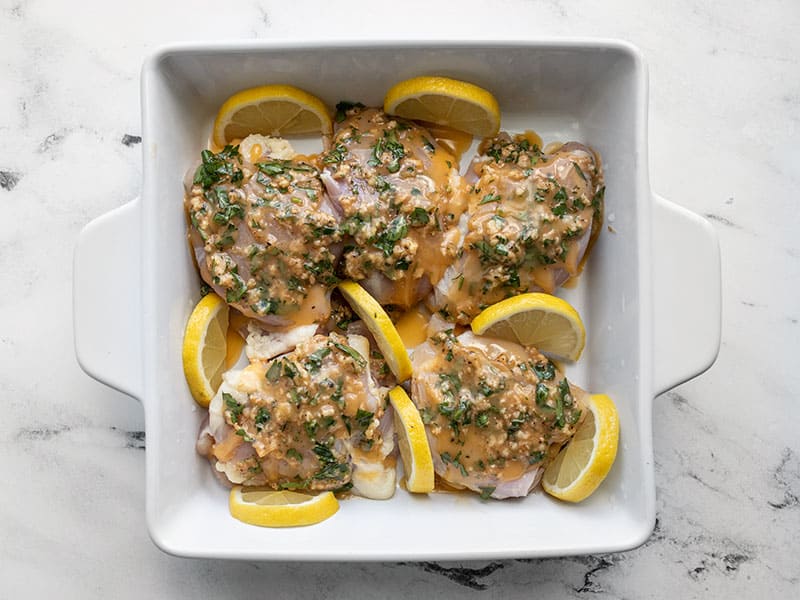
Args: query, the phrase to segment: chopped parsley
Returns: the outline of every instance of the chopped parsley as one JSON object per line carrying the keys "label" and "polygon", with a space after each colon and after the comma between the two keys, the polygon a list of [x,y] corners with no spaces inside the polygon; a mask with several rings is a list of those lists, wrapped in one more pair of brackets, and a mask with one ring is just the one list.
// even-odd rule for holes
{"label": "chopped parsley", "polygon": [[364,108],[364,104],[357,102],[341,101],[336,104],[335,121],[339,123],[343,122],[347,116],[347,112],[353,109],[358,108]]}
{"label": "chopped parsley", "polygon": [[310,260],[310,255],[306,254],[304,256],[305,260],[303,267],[304,269],[316,276],[319,281],[327,285],[333,285],[339,282],[339,280],[333,272],[334,268],[333,261],[329,258],[324,258],[317,261]]}
{"label": "chopped parsley", "polygon": [[423,408],[419,410],[423,424],[429,424],[433,421],[435,417],[433,412],[428,408]]}
{"label": "chopped parsley", "polygon": [[321,467],[317,473],[312,477],[317,480],[336,479],[341,479],[348,471],[348,466],[344,463],[339,463],[328,446],[317,442],[314,446],[313,450],[319,460]]}
{"label": "chopped parsley", "polygon": [[312,373],[316,372],[320,369],[323,359],[331,353],[331,349],[326,346],[318,349],[308,356],[305,363],[308,370]]}
{"label": "chopped parsley", "polygon": [[318,423],[314,420],[304,422],[304,428],[307,435],[311,440],[315,440],[315,435],[318,428]]}
{"label": "chopped parsley", "polygon": [[262,406],[258,408],[254,421],[257,429],[260,431],[264,428],[271,418],[269,411],[266,407]]}
{"label": "chopped parsley", "polygon": [[468,399],[463,399],[456,403],[453,401],[443,402],[438,405],[438,412],[447,418],[450,426],[456,436],[460,436],[461,427],[466,426],[472,423],[472,404]]}
{"label": "chopped parsley", "polygon": [[226,392],[223,392],[222,395],[224,401],[227,408],[230,413],[231,421],[234,423],[238,423],[240,417],[244,409],[244,405],[235,400],[235,398],[230,394]]}
{"label": "chopped parsley", "polygon": [[337,142],[332,149],[331,148],[321,161],[325,164],[341,163],[345,157],[348,152],[347,148],[344,144]]}
{"label": "chopped parsley", "polygon": [[280,301],[272,298],[265,297],[258,300],[256,303],[251,305],[251,309],[255,312],[261,314],[276,314],[280,306]]}
{"label": "chopped parsley", "polygon": [[462,386],[460,378],[457,373],[439,373],[439,386],[443,394],[444,395],[452,399],[460,391]]}
{"label": "chopped parsley", "polygon": [[540,380],[547,381],[552,380],[555,376],[555,368],[553,364],[549,361],[545,361],[543,362],[537,362],[533,368],[535,373]]}
{"label": "chopped parsley", "polygon": [[528,416],[525,412],[519,415],[519,416],[512,419],[509,426],[507,430],[507,435],[510,437],[516,434],[524,424],[527,420]]}
{"label": "chopped parsley", "polygon": [[495,202],[499,202],[501,200],[501,196],[498,194],[494,194],[490,193],[485,195],[479,203],[479,205],[482,205]]}
{"label": "chopped parsley", "polygon": [[486,486],[482,487],[479,487],[480,492],[480,496],[482,500],[488,500],[497,487],[494,486]]}
{"label": "chopped parsley", "polygon": [[295,481],[282,482],[279,485],[280,488],[286,490],[305,489],[309,484],[309,480],[299,480]]}
{"label": "chopped parsley", "polygon": [[565,411],[564,413],[565,407],[571,407],[573,403],[571,392],[569,386],[568,380],[565,377],[558,385],[558,394],[556,398],[556,404],[555,408],[556,412],[556,420],[555,425],[560,428],[566,424]]}
{"label": "chopped parsley", "polygon": [[358,425],[363,429],[368,428],[372,422],[374,416],[374,412],[367,411],[359,408],[355,416],[355,420]]}
{"label": "chopped parsley", "polygon": [[358,351],[351,347],[347,345],[336,342],[332,342],[333,346],[335,347],[349,356],[354,360],[358,367],[363,369],[366,365],[366,361]]}
{"label": "chopped parsley", "polygon": [[278,312],[281,304],[280,301],[273,298],[261,298],[255,304],[251,304],[250,307],[255,312],[262,315],[273,315]]}
{"label": "chopped parsley", "polygon": [[559,187],[559,189],[553,197],[553,199],[556,203],[552,208],[553,214],[557,216],[562,216],[566,214],[568,210],[566,202],[568,198],[566,191],[563,187]]}
{"label": "chopped parsley", "polygon": [[404,216],[399,214],[387,225],[385,229],[375,236],[372,244],[383,252],[386,257],[391,256],[396,242],[400,240],[406,236],[408,232],[408,225]]}
{"label": "chopped parsley", "polygon": [[377,176],[376,181],[374,186],[375,190],[381,193],[390,191],[393,189],[391,183],[382,176]]}
{"label": "chopped parsley", "polygon": [[468,472],[465,466],[460,462],[461,455],[461,451],[453,458],[448,452],[444,452],[439,454],[441,459],[445,464],[450,464],[458,468],[461,473],[463,477],[468,477]]}
{"label": "chopped parsley", "polygon": [[248,435],[246,431],[242,428],[240,428],[234,433],[238,436],[242,437],[245,442],[253,442],[254,440],[253,438]]}
{"label": "chopped parsley", "polygon": [[415,207],[413,211],[409,214],[409,223],[413,226],[423,226],[429,223],[430,219],[429,213],[424,209],[420,207]]}
{"label": "chopped parsley", "polygon": [[[216,202],[220,210],[214,214],[213,221],[220,225],[227,225],[233,218],[243,218],[245,213],[243,207],[235,203],[230,203],[228,191],[223,188],[217,188],[212,191],[216,197]],[[206,191],[206,197],[209,198],[213,195]]]}
{"label": "chopped parsley", "polygon": [[275,382],[279,379],[281,372],[281,365],[280,361],[276,360],[271,363],[271,364],[265,375],[267,380],[271,382]]}
{"label": "chopped parsley", "polygon": [[237,273],[231,273],[233,279],[236,285],[233,287],[226,290],[226,302],[231,303],[238,302],[244,295],[247,291],[247,286],[243,279]]}
{"label": "chopped parsley", "polygon": [[528,461],[530,465],[535,464],[542,461],[545,455],[545,453],[541,451],[533,451],[529,456]]}
{"label": "chopped parsley", "polygon": [[564,410],[564,403],[562,398],[560,395],[556,397],[555,414],[556,414],[555,427],[561,428],[565,425]]}
{"label": "chopped parsley", "polygon": [[297,367],[288,359],[282,359],[283,369],[283,374],[290,378],[294,378],[298,374]]}
{"label": "chopped parsley", "polygon": [[536,396],[536,402],[538,406],[543,407],[547,407],[547,401],[549,397],[550,391],[546,384],[539,382],[536,387],[535,398]]}
{"label": "chopped parsley", "polygon": [[301,280],[294,276],[290,276],[287,281],[287,286],[289,290],[294,291],[300,291],[304,293],[305,289]]}
{"label": "chopped parsley", "polygon": [[481,378],[478,383],[477,388],[480,393],[485,397],[489,397],[504,390],[506,385],[505,379],[501,380],[497,387],[491,387],[485,379]]}
{"label": "chopped parsley", "polygon": [[379,138],[373,146],[372,155],[368,162],[369,166],[376,167],[383,164],[383,154],[389,152],[389,161],[384,165],[389,173],[397,173],[400,169],[400,161],[405,155],[405,150],[402,144],[398,141],[396,131],[394,130],[385,130],[382,138]]}
{"label": "chopped parsley", "polygon": [[594,195],[592,199],[592,206],[596,214],[599,214],[601,211],[604,198],[605,190],[605,186],[601,186]]}
{"label": "chopped parsley", "polygon": [[241,181],[242,173],[240,169],[236,168],[232,161],[234,160],[241,161],[241,157],[239,153],[239,146],[226,145],[223,150],[216,154],[208,150],[203,150],[201,154],[202,163],[196,170],[193,181],[194,184],[200,184],[204,189],[208,189],[213,185],[222,181],[229,177],[233,182]]}
{"label": "chopped parsley", "polygon": [[567,378],[565,378],[560,381],[558,385],[558,390],[561,398],[565,406],[572,406],[573,400],[571,392]]}
{"label": "chopped parsley", "polygon": [[572,164],[576,172],[579,176],[584,182],[587,181],[586,177],[579,165],[576,162],[572,161]]}

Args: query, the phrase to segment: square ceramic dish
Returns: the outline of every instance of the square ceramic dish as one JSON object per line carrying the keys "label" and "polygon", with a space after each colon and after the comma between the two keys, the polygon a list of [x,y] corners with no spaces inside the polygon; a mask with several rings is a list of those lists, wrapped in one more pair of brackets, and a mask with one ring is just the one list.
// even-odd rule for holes
{"label": "square ceramic dish", "polygon": [[[287,560],[392,560],[536,557],[625,550],[641,544],[653,530],[655,509],[650,406],[655,395],[707,369],[717,355],[720,332],[720,279],[718,243],[708,222],[650,193],[647,159],[647,72],[640,52],[624,42],[590,40],[512,42],[246,43],[181,45],[164,48],[145,61],[142,78],[144,181],[141,197],[94,221],[81,234],[75,256],[75,319],[77,356],[86,373],[144,402],[147,438],[147,520],[152,538],[166,552],[186,556]],[[182,179],[206,142],[217,107],[234,91],[269,82],[289,83],[308,90],[331,106],[343,98],[381,106],[384,92],[397,81],[425,73],[465,79],[493,91],[501,104],[504,130],[534,129],[546,140],[579,140],[599,149],[605,162],[607,223],[577,287],[559,292],[577,307],[587,324],[588,342],[582,360],[566,370],[571,379],[587,390],[607,392],[616,400],[622,422],[618,459],[607,480],[591,498],[579,505],[560,503],[538,490],[522,500],[483,502],[475,495],[458,494],[410,495],[400,488],[390,501],[347,499],[333,518],[313,527],[285,530],[263,529],[242,524],[229,516],[225,491],[193,448],[203,412],[192,401],[182,373],[181,347],[184,324],[199,295],[199,282],[186,245]],[[691,307],[683,289],[694,289]]]}

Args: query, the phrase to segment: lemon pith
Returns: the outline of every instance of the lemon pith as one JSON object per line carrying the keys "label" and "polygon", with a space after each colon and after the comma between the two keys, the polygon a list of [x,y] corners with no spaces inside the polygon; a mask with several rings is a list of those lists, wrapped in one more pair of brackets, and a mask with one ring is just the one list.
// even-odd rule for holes
{"label": "lemon pith", "polygon": [[589,412],[586,419],[567,446],[559,452],[556,458],[546,469],[542,481],[542,487],[549,494],[567,502],[579,502],[590,496],[599,486],[608,474],[616,458],[619,434],[619,417],[613,401],[605,394],[594,394],[589,397]]}
{"label": "lemon pith", "polygon": [[229,509],[232,516],[243,522],[264,527],[295,527],[315,524],[327,519],[336,513],[339,507],[338,502],[332,492],[327,491],[315,496],[289,491],[278,491],[261,488],[245,488],[241,486],[233,486],[229,496]]}
{"label": "lemon pith", "polygon": [[215,120],[213,137],[215,144],[222,146],[234,139],[241,139],[250,134],[277,135],[300,135],[318,133],[325,135],[330,134],[332,126],[327,107],[320,99],[301,89],[288,85],[274,84],[256,87],[240,91],[228,98],[219,110]]}
{"label": "lemon pith", "polygon": [[500,109],[496,98],[488,91],[471,83],[443,77],[423,76],[402,81],[391,88],[387,93],[384,100],[384,111],[401,117],[435,123],[470,133],[480,137],[494,136],[498,131],[500,124]]}
{"label": "lemon pith", "polygon": [[532,345],[542,352],[554,354],[573,361],[579,358],[585,345],[586,332],[580,315],[569,303],[552,295],[540,293],[529,293],[506,299],[487,308],[472,320],[471,327],[475,334],[501,338],[527,345]]}
{"label": "lemon pith", "polygon": [[400,422],[397,432],[401,455],[406,476],[406,486],[408,491],[416,493],[427,493],[434,490],[434,468],[431,453],[423,423],[418,410],[401,386],[397,386],[388,393],[390,401]]}
{"label": "lemon pith", "polygon": [[337,284],[340,290],[353,309],[365,324],[375,339],[390,369],[400,383],[411,377],[412,369],[410,359],[400,336],[391,320],[382,307],[363,287],[352,281],[347,281]]}
{"label": "lemon pith", "polygon": [[228,306],[219,296],[210,292],[200,300],[191,313],[185,329],[182,352],[182,357],[185,377],[193,398],[200,406],[207,407],[219,387],[224,370],[227,350]]}

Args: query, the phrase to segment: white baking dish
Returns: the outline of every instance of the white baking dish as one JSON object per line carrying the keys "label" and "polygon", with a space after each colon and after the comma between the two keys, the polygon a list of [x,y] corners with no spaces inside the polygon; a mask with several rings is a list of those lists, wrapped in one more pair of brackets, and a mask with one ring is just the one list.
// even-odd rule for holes
{"label": "white baking dish", "polygon": [[[176,555],[258,559],[329,560],[463,559],[549,556],[630,549],[643,542],[653,529],[655,508],[650,404],[655,395],[706,370],[716,357],[720,338],[720,272],[718,242],[707,221],[652,194],[647,177],[647,71],[640,53],[628,44],[614,41],[562,40],[513,42],[287,43],[254,42],[171,46],[147,59],[142,74],[144,182],[141,197],[90,223],[81,233],[75,255],[75,335],[78,360],[88,374],[144,402],[147,437],[147,523],[157,546]],[[192,401],[181,370],[181,344],[185,320],[199,296],[199,286],[185,238],[182,178],[206,141],[217,106],[235,90],[268,82],[291,83],[311,91],[331,105],[343,98],[378,106],[392,83],[419,74],[440,74],[472,81],[496,93],[503,111],[503,127],[513,130],[532,128],[548,140],[580,140],[600,150],[606,164],[606,214],[613,231],[604,230],[577,288],[559,292],[578,307],[588,326],[588,345],[580,363],[568,368],[569,377],[587,390],[608,392],[618,403],[622,433],[617,463],[597,493],[579,506],[560,503],[539,491],[520,501],[483,502],[473,495],[436,494],[415,498],[400,489],[390,501],[347,499],[332,519],[307,529],[273,530],[247,526],[228,516],[227,492],[216,482],[206,461],[195,454],[194,445],[202,414]]]}

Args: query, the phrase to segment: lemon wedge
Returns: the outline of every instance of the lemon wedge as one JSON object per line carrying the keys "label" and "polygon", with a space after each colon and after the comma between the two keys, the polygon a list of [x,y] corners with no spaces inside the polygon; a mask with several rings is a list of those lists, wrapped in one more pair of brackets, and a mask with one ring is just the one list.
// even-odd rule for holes
{"label": "lemon wedge", "polygon": [[241,91],[228,98],[219,110],[214,124],[213,137],[215,144],[222,146],[235,139],[242,139],[251,134],[273,135],[277,136],[300,135],[318,133],[326,136],[332,132],[332,125],[328,110],[320,99],[298,88],[287,85],[266,85]]}
{"label": "lemon wedge", "polygon": [[490,92],[473,84],[443,77],[424,76],[410,79],[398,83],[389,90],[384,99],[384,109],[386,113],[409,119],[426,121],[464,131],[478,137],[488,137],[497,134],[500,124],[500,111],[498,102]]}
{"label": "lemon wedge", "polygon": [[333,492],[327,491],[315,496],[291,491],[277,491],[266,488],[234,486],[229,495],[229,509],[232,516],[243,522],[264,527],[291,527],[311,525],[326,520],[338,511],[339,506]]}
{"label": "lemon wedge", "polygon": [[592,494],[607,476],[614,462],[617,453],[619,432],[619,418],[613,401],[605,394],[596,394],[590,396],[588,404],[589,412],[573,438],[559,453],[546,469],[542,479],[542,487],[549,494],[567,502],[580,502]]}
{"label": "lemon wedge", "polygon": [[226,303],[214,293],[209,293],[200,300],[193,310],[187,322],[184,336],[182,354],[184,373],[191,393],[194,399],[200,406],[207,407],[220,385],[225,368],[229,309]]}
{"label": "lemon wedge", "polygon": [[225,361],[225,371],[233,368],[239,360],[245,347],[246,343],[245,338],[242,333],[247,331],[247,325],[250,319],[241,314],[238,310],[232,309],[229,314],[229,324],[227,332],[227,351]]}
{"label": "lemon wedge", "polygon": [[375,339],[390,369],[400,383],[411,377],[412,371],[411,362],[400,335],[389,317],[381,306],[362,286],[352,281],[347,281],[337,284],[340,290],[352,308],[365,324]]}
{"label": "lemon wedge", "polygon": [[408,491],[416,493],[428,493],[434,490],[434,468],[430,449],[423,423],[418,410],[401,386],[397,386],[389,392],[389,399],[401,426],[397,428],[398,442],[406,476],[406,486]]}
{"label": "lemon wedge", "polygon": [[539,351],[575,361],[579,358],[585,345],[585,328],[578,312],[567,302],[557,297],[542,293],[528,293],[506,299],[487,308],[474,318],[471,324],[472,329],[475,334],[504,339],[525,345],[535,346]]}

